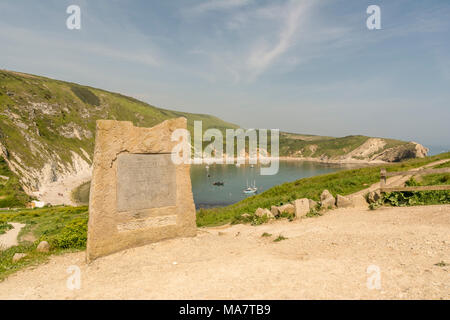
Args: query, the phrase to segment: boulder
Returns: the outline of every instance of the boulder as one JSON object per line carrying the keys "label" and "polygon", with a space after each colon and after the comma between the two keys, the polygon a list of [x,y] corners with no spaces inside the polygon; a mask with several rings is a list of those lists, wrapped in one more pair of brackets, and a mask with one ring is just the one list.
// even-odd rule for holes
{"label": "boulder", "polygon": [[276,206],[271,206],[271,210],[270,210],[272,214],[272,215],[276,217],[280,215],[280,212],[278,207]]}
{"label": "boulder", "polygon": [[12,259],[12,262],[15,263],[27,256],[27,254],[23,253],[15,253]]}
{"label": "boulder", "polygon": [[50,246],[48,242],[46,241],[41,241],[37,247],[37,251],[39,252],[43,252],[45,253],[49,252],[50,248]]}
{"label": "boulder", "polygon": [[362,195],[355,195],[350,198],[350,199],[352,202],[354,207],[365,208],[367,208],[368,202],[367,204],[366,198]]}
{"label": "boulder", "polygon": [[272,218],[274,217],[270,210],[263,208],[259,208],[255,211],[255,215],[259,217],[262,217],[266,215],[267,217]]}
{"label": "boulder", "polygon": [[354,206],[352,201],[348,198],[340,195],[337,195],[337,197],[336,204],[338,208],[345,208],[352,207]]}
{"label": "boulder", "polygon": [[279,206],[278,209],[280,213],[296,214],[295,213],[295,209],[294,205],[290,204],[284,204],[286,205]]}
{"label": "boulder", "polygon": [[302,198],[304,199],[298,199],[294,201],[295,213],[295,215],[297,218],[305,216],[310,212],[310,203],[308,199],[306,198]]}
{"label": "boulder", "polygon": [[371,191],[373,192],[369,192],[367,196],[367,201],[369,204],[377,202],[380,198],[381,200],[381,193],[378,191]]}
{"label": "boulder", "polygon": [[320,197],[321,201],[321,208],[329,209],[330,207],[333,208],[335,207],[335,203],[336,201],[332,194],[327,190],[324,190],[321,195]]}
{"label": "boulder", "polygon": [[245,213],[241,215],[241,217],[246,219],[251,217],[252,216],[248,213]]}

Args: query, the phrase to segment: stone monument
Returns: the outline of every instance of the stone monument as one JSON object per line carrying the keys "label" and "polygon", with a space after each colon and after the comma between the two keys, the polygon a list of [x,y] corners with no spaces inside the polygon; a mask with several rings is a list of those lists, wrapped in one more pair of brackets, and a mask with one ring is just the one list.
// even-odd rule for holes
{"label": "stone monument", "polygon": [[191,187],[189,164],[175,164],[171,158],[173,147],[180,144],[180,141],[171,141],[171,135],[177,129],[186,129],[187,123],[185,118],[167,120],[152,128],[135,127],[130,121],[97,120],[97,124],[92,177],[90,193],[87,250],[87,261],[118,251],[170,238],[192,236],[196,235],[195,209]]}

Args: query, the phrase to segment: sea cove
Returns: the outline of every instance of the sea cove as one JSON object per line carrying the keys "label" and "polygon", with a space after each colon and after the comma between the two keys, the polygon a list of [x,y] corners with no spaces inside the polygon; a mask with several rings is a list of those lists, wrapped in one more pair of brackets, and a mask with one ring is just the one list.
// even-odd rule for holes
{"label": "sea cove", "polygon": [[[238,166],[234,165],[220,164],[205,165],[195,164],[191,165],[191,177],[192,187],[196,208],[205,208],[225,206],[235,203],[254,194],[245,194],[243,191],[246,187],[255,185],[258,189],[257,193],[264,192],[273,186],[303,178],[335,172],[341,170],[361,167],[361,164],[334,164],[304,161],[280,161],[278,173],[275,175],[260,175],[260,164],[252,166],[248,164]],[[218,182],[223,182],[223,185],[213,185]]]}

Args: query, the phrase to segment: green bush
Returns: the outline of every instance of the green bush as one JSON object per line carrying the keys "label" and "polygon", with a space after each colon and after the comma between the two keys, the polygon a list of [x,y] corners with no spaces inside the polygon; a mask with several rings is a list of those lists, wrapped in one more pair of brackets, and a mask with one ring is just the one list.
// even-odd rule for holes
{"label": "green bush", "polygon": [[48,241],[52,249],[83,249],[86,247],[87,235],[87,227],[88,217],[80,217],[74,219],[67,224],[60,232],[50,237],[44,236],[40,239]]}
{"label": "green bush", "polygon": [[388,205],[395,206],[407,206],[422,205],[445,204],[450,204],[450,191],[421,191],[419,192],[396,192],[386,193],[383,199],[383,203]]}
{"label": "green bush", "polygon": [[[429,191],[407,192],[396,192],[386,193],[383,198],[383,203],[392,206],[407,206],[422,205],[445,204],[450,204],[450,191],[444,191]],[[450,183],[450,174],[432,174],[420,177],[420,181],[413,177],[404,184],[407,186],[414,186],[445,185]]]}

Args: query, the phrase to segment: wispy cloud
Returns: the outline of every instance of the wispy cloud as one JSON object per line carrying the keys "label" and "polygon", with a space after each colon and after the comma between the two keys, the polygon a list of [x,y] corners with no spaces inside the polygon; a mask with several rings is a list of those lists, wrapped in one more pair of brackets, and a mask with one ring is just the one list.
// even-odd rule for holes
{"label": "wispy cloud", "polygon": [[306,8],[303,2],[298,2],[292,9],[290,5],[288,7],[289,10],[286,21],[280,33],[277,41],[274,46],[259,46],[252,51],[248,60],[248,65],[254,73],[254,76],[257,76],[263,72],[279,57],[288,50],[292,43],[300,22],[301,15],[305,12]]}
{"label": "wispy cloud", "polygon": [[[316,6],[308,1],[298,0],[287,0],[276,3],[266,3],[228,11],[222,19],[217,20],[216,25],[225,27],[219,31],[216,37],[212,37],[205,42],[202,49],[194,48],[190,53],[199,54],[207,58],[203,64],[209,63],[209,67],[213,69],[213,74],[218,77],[229,77],[234,83],[245,82],[253,82],[277,62],[291,66],[301,59],[284,56],[304,34],[299,32],[299,27],[306,19],[309,9]],[[248,1],[231,1],[234,6],[247,4]],[[214,1],[207,4],[217,6],[223,1]],[[223,46],[224,40],[228,42],[228,46]]]}

